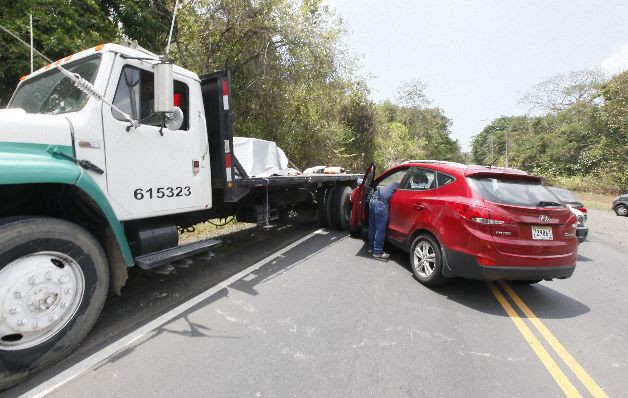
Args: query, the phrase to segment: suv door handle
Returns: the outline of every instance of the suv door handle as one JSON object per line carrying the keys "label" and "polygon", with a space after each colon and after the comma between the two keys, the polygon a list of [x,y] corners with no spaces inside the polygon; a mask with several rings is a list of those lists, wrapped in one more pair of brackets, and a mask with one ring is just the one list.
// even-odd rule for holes
{"label": "suv door handle", "polygon": [[421,210],[425,209],[426,206],[424,204],[420,203],[416,203],[413,205],[416,210]]}

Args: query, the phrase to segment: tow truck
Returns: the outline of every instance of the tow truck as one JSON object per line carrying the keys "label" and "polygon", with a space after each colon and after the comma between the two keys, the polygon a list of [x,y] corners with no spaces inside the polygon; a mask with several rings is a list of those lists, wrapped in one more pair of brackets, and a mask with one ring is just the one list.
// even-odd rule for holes
{"label": "tow truck", "polygon": [[129,266],[150,270],[190,257],[206,254],[222,242],[209,239],[179,245],[179,231],[211,219],[231,217],[244,222],[285,221],[290,211],[311,212],[323,226],[347,229],[350,216],[349,194],[360,176],[353,174],[250,177],[233,152],[230,74],[225,71],[199,76],[135,45],[105,44],[68,56],[22,78],[6,109],[0,111],[0,390],[16,384],[35,372],[59,361],[76,347],[96,322],[109,291],[118,294],[126,281]]}

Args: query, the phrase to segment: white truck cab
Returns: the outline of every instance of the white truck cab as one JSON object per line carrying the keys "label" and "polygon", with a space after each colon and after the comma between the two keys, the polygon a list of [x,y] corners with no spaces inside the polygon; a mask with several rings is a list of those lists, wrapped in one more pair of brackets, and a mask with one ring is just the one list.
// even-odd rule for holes
{"label": "white truck cab", "polygon": [[[160,61],[155,55],[115,44],[106,44],[67,57],[58,62],[69,71],[77,73],[93,84],[106,100],[140,122],[139,127],[129,127],[129,122],[106,104],[82,92],[53,65],[42,68],[22,80],[10,103],[9,108],[21,108],[30,114],[47,113],[63,127],[50,135],[61,135],[59,142],[67,143],[73,139],[76,158],[89,161],[106,172],[91,176],[107,197],[118,219],[122,221],[189,211],[211,207],[211,185],[205,117],[198,75],[179,67],[174,66],[174,103],[183,110],[184,121],[180,129],[173,131],[162,127],[162,115],[153,113],[153,103],[155,98],[153,66]],[[0,139],[11,139],[5,135],[14,132],[1,120],[13,116],[0,113]],[[36,142],[53,143],[45,129],[31,132]]]}

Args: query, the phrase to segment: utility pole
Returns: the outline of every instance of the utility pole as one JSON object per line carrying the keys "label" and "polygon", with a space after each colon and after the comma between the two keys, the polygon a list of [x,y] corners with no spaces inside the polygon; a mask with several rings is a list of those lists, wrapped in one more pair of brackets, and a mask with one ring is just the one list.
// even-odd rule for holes
{"label": "utility pole", "polygon": [[[493,129],[490,130],[491,138],[491,166],[494,162],[494,133]],[[489,119],[482,119],[479,121],[484,122],[485,122]]]}
{"label": "utility pole", "polygon": [[509,136],[508,133],[509,127],[505,132],[505,167],[508,168],[508,140]]}
{"label": "utility pole", "polygon": [[494,164],[494,133],[491,129],[491,164]]}
{"label": "utility pole", "polygon": [[32,18],[32,14],[30,14],[29,17],[30,37],[30,73],[32,74],[34,70],[33,63],[33,29]]}

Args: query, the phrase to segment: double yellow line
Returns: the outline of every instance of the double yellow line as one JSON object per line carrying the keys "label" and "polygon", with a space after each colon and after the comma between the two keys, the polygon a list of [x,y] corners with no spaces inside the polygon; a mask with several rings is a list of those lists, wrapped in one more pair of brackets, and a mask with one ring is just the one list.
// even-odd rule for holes
{"label": "double yellow line", "polygon": [[[582,383],[594,398],[608,398],[608,396],[602,389],[538,318],[506,282],[498,281],[501,287],[556,353]],[[567,397],[581,397],[580,393],[554,360],[517,312],[493,282],[486,282],[489,288],[520,332],[563,391]]]}

